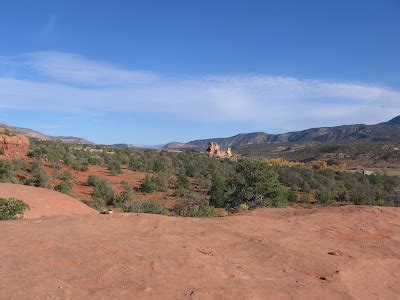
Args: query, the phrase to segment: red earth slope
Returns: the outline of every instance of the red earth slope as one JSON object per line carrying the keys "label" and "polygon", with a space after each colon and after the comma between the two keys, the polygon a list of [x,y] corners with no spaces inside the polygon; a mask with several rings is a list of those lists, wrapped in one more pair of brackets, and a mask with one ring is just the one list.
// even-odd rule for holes
{"label": "red earth slope", "polygon": [[348,206],[335,208],[299,209],[261,209],[223,218],[186,218],[139,214],[121,214],[54,217],[30,220],[0,222],[0,247],[1,251],[0,278],[0,299],[45,299],[49,298],[74,299],[92,298],[98,299],[276,299],[396,299],[400,294],[400,210],[396,208],[362,207]]}
{"label": "red earth slope", "polygon": [[90,208],[86,205],[71,197],[61,193],[47,189],[15,184],[0,183],[0,197],[5,198],[15,198],[23,201],[29,205],[30,209],[25,211],[24,218],[30,219],[51,216],[81,215],[96,214],[96,211]]}

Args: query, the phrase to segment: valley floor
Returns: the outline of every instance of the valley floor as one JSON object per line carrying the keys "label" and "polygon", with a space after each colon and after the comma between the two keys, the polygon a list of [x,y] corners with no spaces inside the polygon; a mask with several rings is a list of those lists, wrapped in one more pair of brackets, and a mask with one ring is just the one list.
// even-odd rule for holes
{"label": "valley floor", "polygon": [[297,209],[261,209],[223,218],[187,218],[142,214],[128,214],[72,216],[57,216],[28,220],[0,222],[0,299],[39,299],[56,298],[67,299],[76,298],[197,299],[223,298],[234,299],[296,298],[309,299],[396,299],[400,293],[400,209],[391,208],[346,206],[335,208]]}

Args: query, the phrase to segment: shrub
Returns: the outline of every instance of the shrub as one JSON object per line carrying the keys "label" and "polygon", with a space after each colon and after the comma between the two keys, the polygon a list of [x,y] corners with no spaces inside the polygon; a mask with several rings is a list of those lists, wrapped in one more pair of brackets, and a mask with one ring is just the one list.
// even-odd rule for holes
{"label": "shrub", "polygon": [[206,192],[210,191],[210,190],[212,186],[212,180],[206,177],[201,176],[197,179],[198,181],[199,189]]}
{"label": "shrub", "polygon": [[72,154],[67,152],[64,156],[62,160],[63,160],[64,164],[68,166],[73,166],[76,160],[76,157]]}
{"label": "shrub", "polygon": [[287,199],[289,203],[296,203],[297,201],[297,192],[293,190],[290,190],[287,195]]}
{"label": "shrub", "polygon": [[40,163],[38,162],[34,162],[31,167],[30,174],[31,172],[31,177],[28,181],[28,185],[34,185],[32,186],[40,187],[49,188],[49,186],[50,176],[46,173],[43,170]]}
{"label": "shrub", "polygon": [[5,154],[5,152],[3,148],[0,148],[0,156]]}
{"label": "shrub", "polygon": [[204,196],[197,193],[188,193],[181,201],[181,202],[176,205],[175,210],[176,214],[187,217],[212,217],[218,215],[214,207],[210,205],[209,201],[205,200]]}
{"label": "shrub", "polygon": [[26,209],[29,209],[29,206],[24,202],[23,201],[12,198],[0,198],[0,220],[13,220],[24,217],[23,216],[23,214]]}
{"label": "shrub", "polygon": [[286,193],[281,192],[272,199],[272,203],[274,208],[279,208],[286,207],[288,203],[288,200],[286,195],[284,194]]}
{"label": "shrub", "polygon": [[109,162],[108,167],[108,169],[111,175],[116,175],[121,173],[122,172],[121,165],[119,161],[115,159],[113,159]]}
{"label": "shrub", "polygon": [[147,213],[157,214],[170,215],[171,213],[169,210],[163,207],[160,200],[156,199],[148,199],[140,201],[125,203],[122,209],[126,212]]}
{"label": "shrub", "polygon": [[89,202],[89,206],[94,209],[101,211],[106,205],[105,201],[103,200],[105,199],[99,198],[93,198],[91,202]]}
{"label": "shrub", "polygon": [[26,170],[28,168],[28,164],[23,160],[21,159],[14,159],[12,160],[13,168],[13,169],[15,172],[22,171]]}
{"label": "shrub", "polygon": [[3,133],[3,134],[8,136],[11,137],[17,135],[8,129],[5,129]]}
{"label": "shrub", "polygon": [[225,198],[226,184],[226,180],[224,176],[220,173],[216,172],[212,178],[212,182],[210,190],[210,203],[215,207],[216,207],[220,208],[225,207],[225,202],[226,196]]}
{"label": "shrub", "polygon": [[56,177],[60,180],[66,181],[69,181],[73,179],[73,177],[71,173],[67,171],[65,171],[63,172]]}
{"label": "shrub", "polygon": [[145,180],[142,183],[139,188],[140,191],[144,193],[152,193],[156,191],[156,185],[150,176],[146,176]]}
{"label": "shrub", "polygon": [[157,192],[158,191],[166,191],[168,188],[168,178],[167,174],[163,173],[159,173],[151,177],[151,181],[155,184]]}
{"label": "shrub", "polygon": [[228,207],[233,208],[238,206],[242,203],[247,203],[252,206],[258,205],[264,199],[277,197],[281,192],[282,189],[278,180],[278,174],[273,169],[263,162],[250,160],[240,160],[235,167],[236,174],[229,180],[227,190],[228,190],[225,202]]}
{"label": "shrub", "polygon": [[72,168],[76,171],[85,172],[83,171],[88,171],[89,167],[89,166],[88,162],[84,162],[78,161],[80,162],[73,163]]}
{"label": "shrub", "polygon": [[114,191],[107,181],[102,179],[103,180],[98,181],[94,187],[94,188],[91,194],[92,198],[95,199],[99,200],[99,199],[103,200],[105,205],[112,205],[114,201],[115,194]]}
{"label": "shrub", "polygon": [[317,199],[319,203],[325,205],[330,204],[333,200],[332,192],[325,188],[321,189],[322,190],[317,191]]}
{"label": "shrub", "polygon": [[180,188],[185,189],[189,189],[189,185],[190,183],[188,178],[185,173],[181,172],[180,172],[177,177],[177,181],[176,188],[178,189]]}
{"label": "shrub", "polygon": [[156,172],[159,172],[164,170],[165,168],[162,162],[158,159],[157,158],[154,162],[153,170]]}
{"label": "shrub", "polygon": [[190,195],[190,191],[187,189],[181,187],[175,190],[175,196],[179,197],[183,197],[188,195],[189,193]]}
{"label": "shrub", "polygon": [[144,165],[139,159],[135,158],[131,158],[129,162],[129,168],[133,170],[134,171],[142,171],[146,169]]}
{"label": "shrub", "polygon": [[304,193],[300,198],[300,203],[307,204],[310,202],[309,197],[310,196],[306,193]]}
{"label": "shrub", "polygon": [[262,200],[261,202],[262,206],[270,208],[279,208],[286,207],[288,203],[288,201],[286,197],[283,193],[281,193],[279,194],[273,198],[267,198]]}
{"label": "shrub", "polygon": [[89,157],[88,161],[90,165],[102,165],[104,164],[104,160],[101,156],[97,155],[93,155]]}
{"label": "shrub", "polygon": [[349,202],[350,200],[350,194],[348,190],[344,190],[340,192],[338,196],[338,200],[341,202]]}
{"label": "shrub", "polygon": [[91,175],[88,177],[87,184],[90,186],[96,186],[99,182],[103,180],[103,179],[96,175]]}
{"label": "shrub", "polygon": [[62,182],[57,185],[56,185],[54,189],[59,192],[69,195],[71,195],[73,194],[72,187],[70,183],[66,181],[62,181]]}
{"label": "shrub", "polygon": [[13,182],[13,165],[10,161],[4,160],[0,160],[0,181],[3,182]]}
{"label": "shrub", "polygon": [[312,168],[315,169],[321,169],[323,170],[327,168],[328,166],[326,161],[318,160],[316,161],[311,162]]}
{"label": "shrub", "polygon": [[114,203],[114,205],[121,207],[125,207],[124,206],[132,201],[134,197],[134,193],[133,188],[132,188],[129,186],[125,186],[123,191],[119,194],[115,196]]}

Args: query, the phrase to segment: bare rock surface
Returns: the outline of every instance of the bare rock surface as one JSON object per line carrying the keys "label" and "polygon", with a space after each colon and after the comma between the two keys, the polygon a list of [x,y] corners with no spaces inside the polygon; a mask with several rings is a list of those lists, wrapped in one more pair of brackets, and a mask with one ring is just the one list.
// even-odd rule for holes
{"label": "bare rock surface", "polygon": [[229,146],[226,150],[221,149],[221,147],[216,143],[209,142],[209,147],[207,148],[207,152],[209,157],[226,158],[232,158],[233,156],[232,150]]}
{"label": "bare rock surface", "polygon": [[0,299],[111,299],[340,299],[397,299],[400,294],[400,210],[396,208],[364,207],[346,206],[348,207],[307,209],[261,209],[223,218],[187,218],[142,214],[124,214],[50,217],[34,220],[0,222],[0,245],[2,260],[0,266]]}
{"label": "bare rock surface", "polygon": [[95,214],[97,212],[81,202],[69,196],[52,190],[22,185],[4,183],[0,183],[0,197],[5,198],[15,198],[23,201],[29,205],[30,209],[25,211],[24,218],[29,219],[52,216],[79,215]]}
{"label": "bare rock surface", "polygon": [[22,158],[26,156],[29,150],[29,139],[22,135],[14,135],[10,136],[6,134],[3,128],[0,128],[0,149],[2,149],[3,155],[0,155],[1,156],[3,156],[7,158]]}

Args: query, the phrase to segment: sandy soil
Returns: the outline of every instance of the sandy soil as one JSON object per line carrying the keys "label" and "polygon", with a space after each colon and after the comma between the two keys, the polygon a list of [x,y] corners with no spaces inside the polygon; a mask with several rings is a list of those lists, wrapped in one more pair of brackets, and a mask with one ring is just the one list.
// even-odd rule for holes
{"label": "sandy soil", "polygon": [[348,206],[336,208],[298,209],[261,209],[223,218],[196,219],[153,215],[124,214],[51,217],[34,220],[0,222],[0,249],[1,253],[0,276],[0,299],[7,299],[80,299],[84,298],[165,299],[331,299],[398,299],[400,292],[400,210],[395,208],[361,207]]}
{"label": "sandy soil", "polygon": [[25,211],[24,218],[30,219],[34,218],[38,218],[46,216],[78,215],[97,214],[97,212],[79,201],[73,198],[61,193],[47,189],[21,185],[0,183],[0,197],[7,198],[12,197],[23,201],[29,205],[30,209]]}

